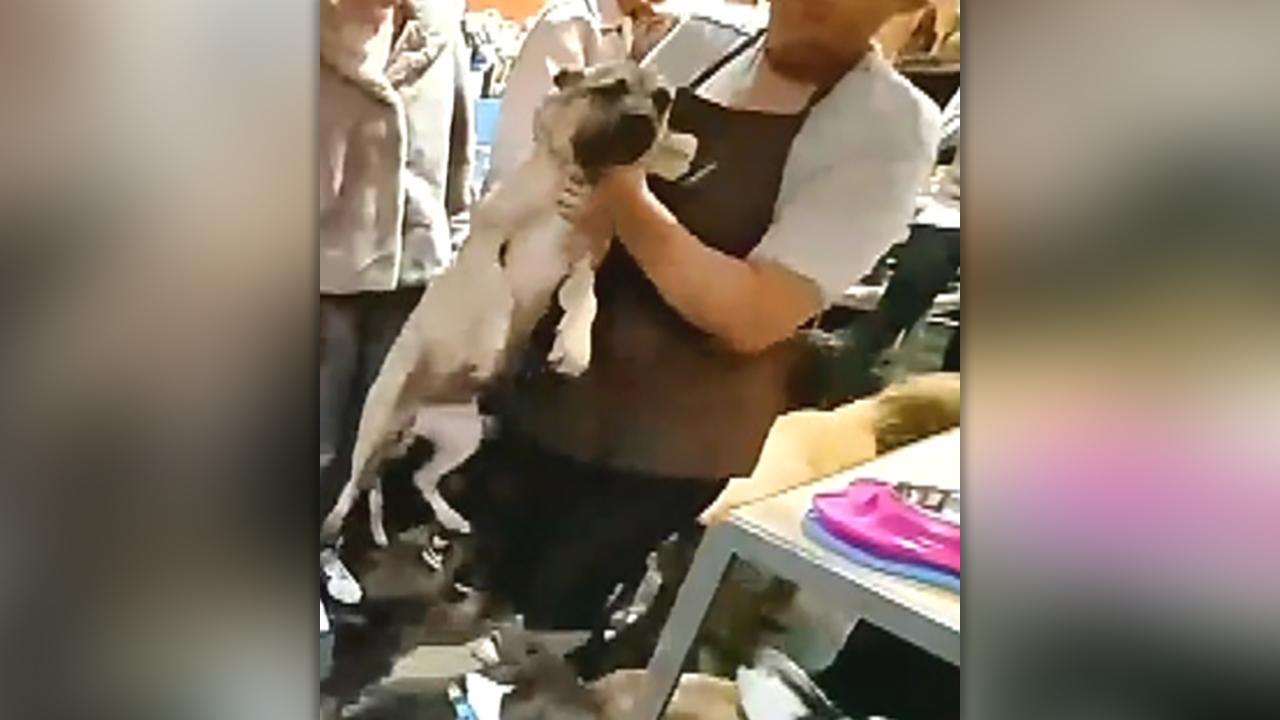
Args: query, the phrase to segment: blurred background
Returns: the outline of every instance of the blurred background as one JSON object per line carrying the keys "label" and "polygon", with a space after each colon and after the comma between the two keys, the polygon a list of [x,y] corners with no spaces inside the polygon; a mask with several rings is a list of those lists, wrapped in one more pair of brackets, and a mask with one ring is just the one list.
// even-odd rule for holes
{"label": "blurred background", "polygon": [[1280,568],[1265,557],[1277,540],[1280,463],[1274,445],[1280,344],[1274,319],[1280,144],[1270,126],[1280,100],[1273,77],[1279,54],[1265,36],[1280,10],[1276,3],[972,3],[968,16],[968,115],[965,261],[967,280],[965,481],[970,500],[964,680],[967,717],[1270,717],[1276,714],[1273,675],[1280,643]]}

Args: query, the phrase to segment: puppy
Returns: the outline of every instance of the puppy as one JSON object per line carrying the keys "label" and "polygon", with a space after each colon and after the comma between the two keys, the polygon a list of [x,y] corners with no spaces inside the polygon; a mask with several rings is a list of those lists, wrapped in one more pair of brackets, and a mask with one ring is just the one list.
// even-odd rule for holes
{"label": "puppy", "polygon": [[[664,720],[738,720],[742,717],[738,689],[734,681],[702,674],[685,673],[681,676],[663,715]],[[630,718],[647,687],[647,672],[642,670],[620,670],[591,684],[590,688],[600,709],[599,717],[608,720]]]}
{"label": "puppy", "polygon": [[595,182],[608,168],[640,163],[656,174],[673,178],[685,173],[697,147],[692,137],[669,134],[666,123],[672,97],[653,72],[629,62],[556,73],[555,88],[535,114],[534,152],[507,182],[497,187],[473,209],[471,231],[452,266],[432,281],[391,348],[365,402],[355,444],[350,478],[322,528],[324,538],[334,539],[361,492],[368,491],[371,531],[376,544],[387,545],[378,470],[384,461],[404,451],[413,433],[433,442],[432,459],[415,475],[415,483],[447,529],[467,533],[468,523],[446,503],[437,490],[438,481],[476,451],[484,436],[485,423],[475,402],[480,390],[501,372],[547,310],[557,287],[564,314],[549,358],[556,370],[573,376],[586,369],[590,356],[590,330],[595,311],[591,257],[587,247],[556,210],[561,189],[571,178]]}
{"label": "puppy", "polygon": [[[483,672],[492,679],[513,687],[502,702],[501,720],[618,720],[629,717],[646,688],[647,674],[641,670],[619,671],[590,684],[583,683],[575,673],[571,664],[517,626],[507,626],[497,636],[498,662]],[[738,694],[734,682],[701,675],[683,674],[664,714],[666,720],[738,720]]]}
{"label": "puppy", "polygon": [[513,688],[503,700],[501,712],[502,720],[598,720],[600,716],[591,693],[576,676],[571,665],[553,652],[535,637],[518,625],[505,627],[494,637],[498,655],[496,663],[482,672],[491,679]]}
{"label": "puppy", "polygon": [[725,520],[734,508],[816,481],[860,464],[899,447],[959,426],[961,400],[959,375],[955,373],[927,373],[890,385],[876,396],[854,402],[831,411],[799,410],[780,416],[770,428],[756,466],[749,477],[731,479],[721,494],[702,514],[699,521],[708,525]]}
{"label": "puppy", "polygon": [[770,648],[764,648],[757,654],[753,666],[740,668],[736,675],[736,684],[740,696],[741,716],[751,720],[844,720],[844,716],[804,672],[801,668],[780,652]]}
{"label": "puppy", "polygon": [[359,610],[337,623],[333,668],[321,685],[321,694],[336,701],[340,707],[354,702],[372,688],[383,688],[403,682],[406,674],[398,670],[401,663],[412,662],[413,654],[424,646],[466,653],[465,646],[502,626],[509,614],[504,604],[485,593],[466,587],[464,569],[472,559],[472,550],[466,538],[450,544],[438,565],[424,561],[423,552],[427,547],[404,539],[387,548],[374,548],[351,560],[351,567],[366,592]]}

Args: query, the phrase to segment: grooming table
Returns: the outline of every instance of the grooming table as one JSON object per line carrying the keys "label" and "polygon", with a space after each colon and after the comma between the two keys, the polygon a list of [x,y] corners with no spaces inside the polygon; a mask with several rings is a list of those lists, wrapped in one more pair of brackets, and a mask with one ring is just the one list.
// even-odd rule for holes
{"label": "grooming table", "polygon": [[859,616],[953,664],[960,664],[960,598],[956,594],[860,566],[820,547],[803,535],[800,522],[816,493],[843,489],[853,479],[866,478],[959,489],[961,473],[960,430],[953,430],[906,447],[829,478],[737,509],[728,521],[707,529],[647,670],[648,684],[631,720],[657,720],[663,712],[716,589],[730,561],[737,556],[846,608],[854,608]]}

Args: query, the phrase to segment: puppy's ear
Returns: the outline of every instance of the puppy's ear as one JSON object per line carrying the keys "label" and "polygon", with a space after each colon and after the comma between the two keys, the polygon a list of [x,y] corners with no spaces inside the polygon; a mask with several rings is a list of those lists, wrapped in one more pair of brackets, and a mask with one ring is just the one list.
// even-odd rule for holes
{"label": "puppy's ear", "polygon": [[560,90],[564,90],[575,86],[581,83],[585,76],[584,71],[580,69],[560,67],[549,58],[546,62],[548,71],[552,76],[555,87]]}

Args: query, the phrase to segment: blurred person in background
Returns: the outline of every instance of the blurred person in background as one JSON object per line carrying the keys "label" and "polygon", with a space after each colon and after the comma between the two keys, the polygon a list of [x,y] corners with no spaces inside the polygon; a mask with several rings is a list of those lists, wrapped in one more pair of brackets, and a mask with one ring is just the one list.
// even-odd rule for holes
{"label": "blurred person in background", "polygon": [[473,128],[465,89],[466,57],[461,25],[465,0],[323,0],[320,7],[320,65],[318,91],[318,211],[320,310],[320,421],[321,507],[326,507],[348,474],[351,451],[364,398],[390,346],[430,278],[452,261],[451,216],[467,209]]}
{"label": "blurred person in background", "polygon": [[[960,92],[956,91],[944,111],[941,143],[937,167],[918,201],[918,210],[908,239],[897,248],[897,265],[878,304],[857,344],[859,353],[874,355],[897,341],[901,334],[909,331],[929,311],[935,300],[956,277],[960,269],[960,172],[959,149],[960,121]],[[944,352],[942,370],[959,371],[959,330],[952,335]]]}
{"label": "blurred person in background", "polygon": [[533,145],[533,116],[538,105],[553,88],[553,78],[558,69],[576,69],[627,59],[640,60],[672,26],[675,19],[655,12],[649,0],[550,0],[540,13],[526,36],[508,77],[501,105],[487,185],[495,184],[511,173],[529,155]]}

